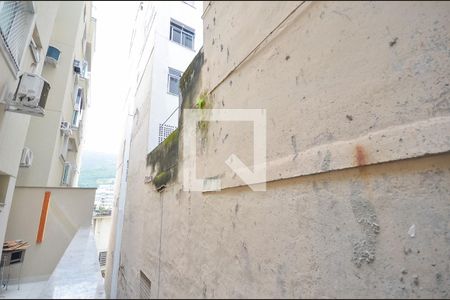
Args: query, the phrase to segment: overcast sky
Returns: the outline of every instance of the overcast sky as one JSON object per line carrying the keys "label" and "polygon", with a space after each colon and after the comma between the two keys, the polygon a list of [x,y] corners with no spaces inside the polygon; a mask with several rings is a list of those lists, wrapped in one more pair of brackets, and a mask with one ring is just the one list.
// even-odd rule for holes
{"label": "overcast sky", "polygon": [[116,154],[119,150],[123,137],[125,111],[123,105],[127,90],[127,63],[129,46],[133,23],[138,3],[133,1],[127,2],[123,1],[119,2],[111,1],[104,2],[94,1],[94,9],[93,14],[97,20],[96,45],[91,72],[91,96],[89,100],[89,109],[84,131],[85,141],[84,150]]}

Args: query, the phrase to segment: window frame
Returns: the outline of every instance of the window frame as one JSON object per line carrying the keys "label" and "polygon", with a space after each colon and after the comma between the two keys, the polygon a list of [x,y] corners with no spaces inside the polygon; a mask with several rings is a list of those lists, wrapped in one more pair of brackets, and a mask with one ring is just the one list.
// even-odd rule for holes
{"label": "window frame", "polygon": [[[180,80],[182,76],[183,73],[180,71],[176,69],[170,67],[168,68],[167,87],[167,93],[171,95],[176,96],[178,97],[180,94]],[[178,80],[178,93],[173,93],[170,89],[171,86],[170,83],[171,78],[174,78]],[[177,74],[178,72],[179,74],[179,75]],[[170,72],[173,71],[172,73]]]}
{"label": "window frame", "polygon": [[72,179],[73,165],[69,162],[65,161],[63,165],[63,172],[61,177],[61,181],[60,185],[63,186],[70,186],[71,184]]}
{"label": "window frame", "polygon": [[[170,23],[169,40],[175,43],[193,51],[195,51],[195,29],[192,28],[182,23],[171,18]],[[185,35],[191,37],[192,43],[192,47],[188,47],[187,45],[183,43]],[[173,32],[175,28],[180,32],[180,42],[176,41],[173,37],[174,37]]]}
{"label": "window frame", "polygon": [[62,157],[64,162],[66,161],[68,156],[69,142],[69,136],[64,134],[63,137],[63,139],[61,151],[61,157]]}
{"label": "window frame", "polygon": [[78,110],[73,110],[73,112],[71,122],[71,127],[74,128],[79,128],[82,118],[82,111],[81,108],[78,112]]}

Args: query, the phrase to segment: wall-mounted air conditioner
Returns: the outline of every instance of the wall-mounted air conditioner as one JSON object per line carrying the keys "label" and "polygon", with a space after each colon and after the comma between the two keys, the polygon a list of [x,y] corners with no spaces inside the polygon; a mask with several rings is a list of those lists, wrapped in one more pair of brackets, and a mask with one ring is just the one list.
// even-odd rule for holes
{"label": "wall-mounted air conditioner", "polygon": [[49,46],[47,52],[45,60],[45,62],[49,63],[55,66],[56,66],[59,60],[61,52],[58,48],[51,46]]}
{"label": "wall-mounted air conditioner", "polygon": [[22,151],[20,162],[20,167],[31,167],[33,159],[33,153],[30,148],[24,147]]}
{"label": "wall-mounted air conditioner", "polygon": [[70,122],[64,121],[62,121],[61,124],[60,129],[62,134],[65,135],[70,136],[72,133],[71,125]]}
{"label": "wall-mounted air conditioner", "polygon": [[61,181],[61,185],[69,185],[71,184],[71,180],[73,169],[73,167],[71,163],[67,162],[65,162],[64,165],[62,177]]}
{"label": "wall-mounted air conditioner", "polygon": [[78,60],[74,60],[73,65],[74,72],[77,74],[80,74],[82,69],[82,66],[80,61]]}
{"label": "wall-mounted air conditioner", "polygon": [[44,117],[45,111],[45,107],[50,88],[50,84],[45,79],[38,75],[29,73],[25,73],[21,75],[15,92],[11,99],[6,99],[7,105],[7,110],[10,111]]}

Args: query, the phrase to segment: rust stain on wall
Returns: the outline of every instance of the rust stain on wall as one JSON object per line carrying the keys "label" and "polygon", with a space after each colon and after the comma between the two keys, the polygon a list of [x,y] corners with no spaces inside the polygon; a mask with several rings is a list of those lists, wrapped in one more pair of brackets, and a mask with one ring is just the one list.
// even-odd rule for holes
{"label": "rust stain on wall", "polygon": [[367,164],[367,154],[366,154],[363,146],[359,145],[357,145],[355,149],[355,154],[356,162],[357,166],[363,166]]}

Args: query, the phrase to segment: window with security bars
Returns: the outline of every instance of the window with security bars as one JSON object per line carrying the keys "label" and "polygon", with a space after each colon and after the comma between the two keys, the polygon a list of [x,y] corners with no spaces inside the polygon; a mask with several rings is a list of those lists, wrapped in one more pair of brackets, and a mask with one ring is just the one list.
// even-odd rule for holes
{"label": "window with security bars", "polygon": [[176,128],[175,126],[165,125],[160,124],[159,127],[159,138],[158,143],[160,143],[164,141]]}
{"label": "window with security bars", "polygon": [[170,40],[171,40],[190,49],[194,49],[195,31],[195,30],[179,22],[172,19],[170,23]]}
{"label": "window with security bars", "polygon": [[107,255],[107,251],[103,251],[99,252],[99,260],[100,266],[105,266],[106,264]]}
{"label": "window with security bars", "polygon": [[0,35],[4,47],[2,47],[7,53],[16,72],[19,71],[20,64],[22,56],[26,47],[26,42],[31,26],[32,17],[34,13],[33,5],[31,1],[0,1]]}
{"label": "window with security bars", "polygon": [[182,74],[182,72],[175,69],[169,67],[168,82],[168,93],[179,96],[179,84]]}
{"label": "window with security bars", "polygon": [[141,271],[140,272],[140,299],[151,299],[151,282],[149,278]]}

